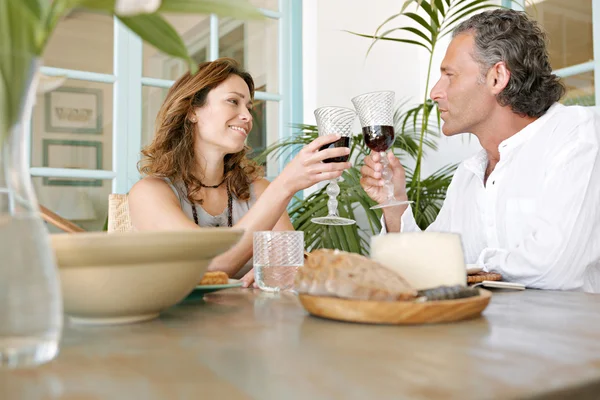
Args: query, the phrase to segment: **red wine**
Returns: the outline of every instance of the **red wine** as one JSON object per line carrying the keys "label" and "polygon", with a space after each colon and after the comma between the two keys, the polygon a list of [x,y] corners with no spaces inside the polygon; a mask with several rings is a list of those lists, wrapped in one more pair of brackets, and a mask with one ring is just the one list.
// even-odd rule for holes
{"label": "red wine", "polygon": [[[334,142],[323,146],[318,150],[320,151],[331,148],[345,147],[349,147],[350,141],[350,137],[342,137]],[[328,163],[335,162],[335,163],[348,161],[350,155],[343,155],[345,156],[334,157],[323,160],[323,163]]]}
{"label": "red wine", "polygon": [[363,127],[363,134],[366,146],[372,150],[378,152],[383,152],[389,149],[394,141],[395,134],[394,133],[394,127],[392,126],[378,125],[373,126]]}

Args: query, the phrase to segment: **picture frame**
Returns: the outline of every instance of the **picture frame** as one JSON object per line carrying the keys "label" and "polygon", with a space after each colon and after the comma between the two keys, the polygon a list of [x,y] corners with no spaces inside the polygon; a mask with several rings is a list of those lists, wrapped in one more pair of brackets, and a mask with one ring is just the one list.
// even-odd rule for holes
{"label": "picture frame", "polygon": [[[103,170],[102,153],[102,142],[95,141],[60,140],[54,139],[44,139],[42,142],[42,167],[57,168],[86,169]],[[103,183],[101,179],[77,178],[65,178],[43,177],[43,185],[48,186],[72,186],[101,187]]]}
{"label": "picture frame", "polygon": [[103,94],[101,89],[75,87],[61,87],[45,94],[45,128],[46,132],[63,133],[101,134],[103,114],[102,110],[103,98]]}

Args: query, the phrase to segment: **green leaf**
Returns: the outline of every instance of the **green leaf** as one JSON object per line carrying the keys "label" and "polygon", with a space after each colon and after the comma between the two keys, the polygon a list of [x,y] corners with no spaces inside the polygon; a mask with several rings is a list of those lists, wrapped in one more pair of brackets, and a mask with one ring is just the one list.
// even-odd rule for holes
{"label": "green leaf", "polygon": [[349,31],[345,31],[347,32],[361,37],[377,39],[378,40],[382,40],[399,42],[418,45],[423,47],[428,50],[427,51],[431,53],[431,49],[426,45],[422,43],[412,40],[396,38],[382,37],[380,37],[376,38],[371,35],[361,34]]}
{"label": "green leaf", "polygon": [[[214,14],[242,19],[260,19],[265,18],[263,14],[247,0],[163,0],[156,13],[139,15],[126,17],[118,15],[119,19],[142,39],[166,54],[183,59],[187,62],[192,73],[196,72],[197,66],[191,59],[183,41],[169,23],[161,17],[158,13],[207,14]],[[99,10],[114,14],[115,0],[66,0],[80,2],[81,6],[85,8]]]}
{"label": "green leaf", "polygon": [[81,5],[84,0],[54,0],[51,4],[46,16],[45,27],[47,34],[41,46],[45,47],[47,41],[58,23],[62,18],[66,14],[74,8]]}
{"label": "green leaf", "polygon": [[[399,28],[394,28],[387,31],[383,33],[372,42],[367,53],[368,54],[377,41],[377,40],[382,39],[389,38],[389,34],[395,31],[401,30],[410,32],[414,34],[420,38],[423,38],[430,46],[434,46],[433,45],[432,39],[422,32],[415,28],[409,27],[397,27]],[[430,48],[432,47],[427,47]]]}
{"label": "green leaf", "polygon": [[123,23],[143,40],[147,42],[161,51],[167,54],[186,60],[190,68],[194,72],[195,65],[189,56],[187,49],[183,41],[176,31],[164,18],[157,14],[142,14],[131,17],[118,17]]}
{"label": "green leaf", "polygon": [[401,9],[401,13],[403,13],[408,7],[411,3],[415,2],[419,3],[415,0],[406,0]]}
{"label": "green leaf", "polygon": [[[241,19],[261,19],[265,18],[261,12],[247,0],[162,0],[162,1],[157,13],[204,14],[202,15],[215,14],[224,17],[226,16]],[[81,6],[90,9],[102,10],[114,14],[115,4],[115,0],[78,0],[82,2]]]}
{"label": "green leaf", "polygon": [[36,13],[32,9],[33,5],[11,0],[0,0],[0,143],[10,135],[10,129],[18,122],[23,105],[23,101],[32,77],[34,62],[40,51],[36,37],[41,28],[42,22],[36,17]]}
{"label": "green leaf", "polygon": [[158,12],[197,14],[209,14],[213,13],[222,16],[227,16],[240,19],[261,19],[265,18],[261,12],[247,0],[163,0]]}
{"label": "green leaf", "polygon": [[453,17],[471,8],[473,8],[483,3],[487,3],[487,5],[496,8],[498,7],[494,4],[490,4],[488,0],[473,0],[469,1],[465,0],[460,0],[452,5],[452,6],[449,10],[448,14],[448,18]]}
{"label": "green leaf", "polygon": [[[498,6],[493,4],[489,4],[489,0],[477,0],[471,1],[466,4],[463,4],[465,0],[463,0],[453,5],[453,6],[449,11],[443,24],[442,25],[442,31],[445,32],[453,27],[453,25],[467,16],[474,14],[475,11],[486,8],[498,8]],[[462,4],[462,8],[458,6]]]}
{"label": "green leaf", "polygon": [[[417,29],[408,27],[404,27],[400,28],[394,28],[387,31],[383,33],[372,42],[367,51],[367,56],[371,51],[376,42],[381,39],[386,40],[387,38],[393,39],[395,38],[389,38],[389,34],[393,32],[398,30],[402,30],[410,32],[420,37],[425,39],[432,47],[433,45],[431,39],[426,35]],[[430,52],[431,47],[427,46],[423,46]],[[413,43],[420,43],[418,40]],[[403,40],[411,40],[409,39],[400,39]]]}
{"label": "green leaf", "polygon": [[[374,37],[381,36],[385,36],[383,35],[379,35],[379,32],[385,25],[393,20],[398,17],[403,15],[403,11],[405,10],[400,11],[402,12],[393,15],[389,17],[382,23],[378,26],[375,32]],[[410,0],[408,1],[413,1],[411,0]]]}
{"label": "green leaf", "polygon": [[403,27],[398,29],[403,30],[411,32],[416,35],[423,38],[424,39],[431,45],[433,45],[432,39],[419,30],[415,28],[409,27]]}
{"label": "green leaf", "polygon": [[440,12],[442,16],[444,16],[446,15],[444,5],[442,0],[435,0],[435,5],[436,9]]}
{"label": "green leaf", "polygon": [[451,33],[454,28],[454,24],[466,17],[473,14],[477,11],[490,8],[498,8],[497,6],[488,4],[485,4],[478,7],[471,9],[467,11],[455,18],[449,23],[447,25],[442,31],[440,35],[440,39]]}
{"label": "green leaf", "polygon": [[33,16],[37,21],[41,21],[43,18],[47,4],[46,2],[39,0],[20,0],[23,2],[23,6],[30,12],[31,12]]}
{"label": "green leaf", "polygon": [[80,0],[80,6],[87,9],[103,10],[111,14],[115,14],[115,6],[116,0]]}
{"label": "green leaf", "polygon": [[435,10],[428,3],[424,1],[420,5],[422,9],[426,12],[431,19],[433,23],[432,27],[437,30],[440,26],[440,24],[438,16]]}
{"label": "green leaf", "polygon": [[433,28],[427,21],[419,15],[414,13],[406,13],[405,16],[413,20],[418,23],[432,34],[432,38],[434,38],[437,36],[438,30]]}

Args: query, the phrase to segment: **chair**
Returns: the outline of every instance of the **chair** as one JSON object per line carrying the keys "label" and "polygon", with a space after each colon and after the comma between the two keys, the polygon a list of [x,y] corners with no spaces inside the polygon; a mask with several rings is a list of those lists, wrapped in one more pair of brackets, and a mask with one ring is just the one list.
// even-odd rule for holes
{"label": "chair", "polygon": [[70,233],[78,233],[85,232],[85,230],[79,226],[55,213],[50,210],[42,205],[40,205],[40,212],[43,220],[52,225],[65,232]]}
{"label": "chair", "polygon": [[127,194],[110,194],[109,197],[108,224],[108,233],[117,232],[129,232],[133,230],[132,227],[129,213],[128,198]]}

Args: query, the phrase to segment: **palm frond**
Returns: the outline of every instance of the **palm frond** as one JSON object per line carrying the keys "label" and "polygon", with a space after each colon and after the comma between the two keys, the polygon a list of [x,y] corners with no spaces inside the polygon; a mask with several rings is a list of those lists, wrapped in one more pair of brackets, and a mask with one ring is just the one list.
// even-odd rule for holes
{"label": "palm frond", "polygon": [[[454,164],[442,168],[421,181],[419,186],[414,184],[414,171],[407,169],[406,173],[407,183],[407,192],[409,199],[415,201],[413,205],[413,212],[416,221],[421,229],[426,229],[436,218],[446,196],[446,192],[458,165]],[[419,203],[415,203],[418,196],[420,199]],[[417,190],[421,192],[417,197]]]}

